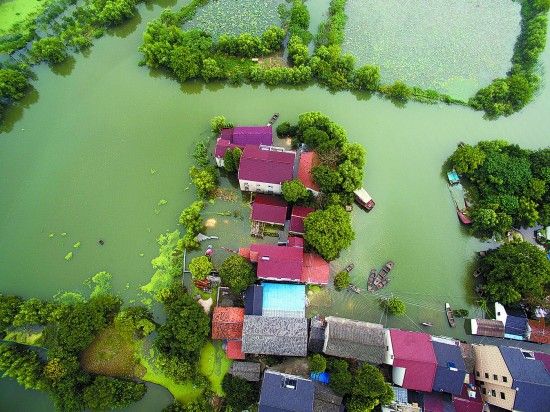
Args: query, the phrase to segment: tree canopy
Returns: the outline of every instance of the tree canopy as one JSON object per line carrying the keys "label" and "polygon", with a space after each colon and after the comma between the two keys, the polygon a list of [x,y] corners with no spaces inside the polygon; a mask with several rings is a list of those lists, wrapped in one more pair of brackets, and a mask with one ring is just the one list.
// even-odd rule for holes
{"label": "tree canopy", "polygon": [[406,307],[402,300],[396,297],[389,298],[385,298],[380,300],[380,304],[381,308],[387,310],[390,315],[397,316],[401,316],[405,315],[406,311]]}
{"label": "tree canopy", "polygon": [[334,281],[334,285],[336,290],[342,290],[347,288],[350,284],[350,276],[349,272],[344,270],[344,271],[339,272],[335,277]]}
{"label": "tree canopy", "polygon": [[347,409],[351,412],[359,412],[372,411],[379,405],[385,405],[390,403],[394,397],[391,387],[385,380],[381,372],[375,366],[365,363],[354,373],[351,389],[351,396],[346,405]]}
{"label": "tree canopy", "polygon": [[259,389],[258,385],[247,381],[243,379],[226,373],[222,382],[222,388],[225,394],[225,402],[232,410],[239,411],[250,409],[250,406],[258,402],[259,396]]}
{"label": "tree canopy", "polygon": [[495,250],[489,251],[485,257],[481,258],[479,267],[484,277],[483,293],[491,303],[497,301],[505,305],[513,304],[524,301],[533,306],[543,303],[544,298],[550,294],[550,262],[543,251],[527,242],[514,241],[503,245]]}
{"label": "tree canopy", "polygon": [[63,42],[59,37],[46,37],[33,42],[30,52],[31,55],[37,62],[44,61],[51,63],[59,63],[64,61],[67,59],[68,55],[65,44]]}
{"label": "tree canopy", "polygon": [[282,187],[282,194],[285,200],[290,203],[295,203],[307,200],[311,194],[300,180],[295,179],[293,180],[283,182]]}
{"label": "tree canopy", "polygon": [[191,272],[193,279],[200,280],[204,279],[210,274],[213,269],[213,264],[208,256],[200,256],[192,259],[189,265],[189,271]]}
{"label": "tree canopy", "polygon": [[243,257],[236,254],[232,254],[223,262],[219,269],[219,274],[224,284],[228,285],[233,292],[238,293],[243,292],[247,287],[255,282],[256,277],[251,263]]}
{"label": "tree canopy", "polygon": [[223,158],[224,160],[224,169],[230,173],[234,173],[238,171],[240,163],[240,159],[242,155],[242,150],[236,146],[235,148],[231,148],[226,151]]}
{"label": "tree canopy", "polygon": [[346,212],[344,208],[336,205],[332,205],[323,210],[318,210],[308,215],[304,221],[304,227],[305,231],[304,238],[310,246],[311,246],[325,259],[330,261],[336,259],[342,250],[350,246],[352,241],[355,237],[351,224],[351,219],[350,214]]}

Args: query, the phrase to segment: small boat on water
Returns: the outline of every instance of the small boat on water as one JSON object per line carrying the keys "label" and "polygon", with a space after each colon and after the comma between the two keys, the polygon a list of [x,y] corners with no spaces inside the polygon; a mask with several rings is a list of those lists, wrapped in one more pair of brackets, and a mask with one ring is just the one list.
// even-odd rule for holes
{"label": "small boat on water", "polygon": [[462,224],[468,225],[472,223],[472,221],[464,212],[457,208],[456,210],[459,219]]}
{"label": "small boat on water", "polygon": [[361,188],[354,191],[355,197],[356,202],[367,210],[367,212],[371,211],[374,208],[375,204],[374,200],[372,198],[364,188]]}
{"label": "small boat on water", "polygon": [[354,269],[354,265],[355,264],[351,263],[343,270],[349,273]]}
{"label": "small boat on water", "polygon": [[377,274],[376,269],[372,269],[369,275],[367,286],[367,290],[371,292],[375,292],[381,289],[387,285],[390,281],[389,277],[389,273],[393,268],[395,264],[393,261],[388,261]]}
{"label": "small boat on water", "polygon": [[454,317],[453,312],[451,308],[449,303],[445,303],[445,310],[449,324],[451,327],[455,327],[456,326],[456,322]]}
{"label": "small boat on water", "polygon": [[354,284],[350,284],[348,287],[348,290],[355,293],[359,294],[361,290],[355,285]]}
{"label": "small boat on water", "polygon": [[433,325],[433,323],[429,322],[422,322],[421,324],[424,326],[428,327],[432,327]]}
{"label": "small boat on water", "polygon": [[279,113],[275,113],[271,118],[269,121],[267,125],[270,126],[274,124],[277,120],[279,117]]}
{"label": "small boat on water", "polygon": [[456,184],[460,182],[460,179],[457,172],[453,169],[447,173],[448,180],[451,185],[452,185]]}

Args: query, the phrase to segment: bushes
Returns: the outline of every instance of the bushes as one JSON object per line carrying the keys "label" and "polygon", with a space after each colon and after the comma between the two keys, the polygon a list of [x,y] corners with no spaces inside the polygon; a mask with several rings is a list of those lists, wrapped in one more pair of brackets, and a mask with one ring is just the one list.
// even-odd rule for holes
{"label": "bushes", "polygon": [[327,366],[327,362],[325,357],[323,355],[319,354],[316,353],[309,358],[309,367],[312,372],[324,372]]}
{"label": "bushes", "polygon": [[347,18],[345,14],[345,8],[346,0],[331,0],[329,7],[329,16],[326,22],[322,23],[319,28],[316,42],[317,46],[326,46],[335,45],[339,46],[343,43],[344,37],[344,29]]}
{"label": "bushes", "polygon": [[367,91],[374,91],[378,90],[380,83],[380,68],[376,66],[365,65],[355,71],[354,78],[354,88],[358,90]]}
{"label": "bushes", "polygon": [[224,162],[224,169],[230,173],[234,173],[238,171],[240,162],[240,159],[242,155],[242,150],[237,147],[230,149],[226,150],[223,158]]}
{"label": "bushes", "polygon": [[29,84],[26,76],[19,70],[8,68],[0,68],[0,100],[18,100],[22,98],[29,86]]}
{"label": "bushes", "polygon": [[225,403],[233,410],[238,411],[247,410],[253,404],[257,403],[259,396],[259,389],[258,385],[247,381],[238,377],[233,376],[229,374],[226,374],[223,379],[222,384],[222,388],[225,394]]}
{"label": "bushes", "polygon": [[59,37],[46,37],[33,42],[30,52],[33,59],[38,62],[45,61],[51,63],[59,63],[65,61],[68,56],[65,45]]}
{"label": "bushes", "polygon": [[380,305],[382,309],[387,310],[390,315],[397,316],[402,316],[406,314],[406,308],[404,303],[399,298],[395,297],[380,299]]}
{"label": "bushes", "polygon": [[189,271],[191,272],[193,279],[198,280],[203,280],[212,272],[213,268],[213,264],[207,256],[200,256],[192,259],[189,265]]}
{"label": "bushes", "polygon": [[311,194],[300,180],[294,179],[294,180],[283,182],[282,187],[282,194],[285,200],[290,203],[294,203],[307,200]]}
{"label": "bushes", "polygon": [[204,207],[204,203],[201,201],[195,201],[187,208],[182,211],[178,222],[183,225],[186,231],[182,241],[183,248],[188,249],[198,248],[199,244],[194,238],[203,230],[203,220],[201,213]]}
{"label": "bushes", "polygon": [[255,282],[256,276],[251,263],[243,257],[239,255],[231,255],[223,262],[219,269],[219,274],[224,284],[228,285],[233,292],[240,293],[244,291],[247,287]]}
{"label": "bushes", "polygon": [[206,199],[210,197],[215,189],[218,187],[218,179],[217,172],[214,166],[210,166],[205,168],[199,168],[192,166],[189,171],[191,179],[197,190],[199,197]]}
{"label": "bushes", "polygon": [[345,271],[340,271],[335,277],[334,281],[334,285],[336,290],[342,290],[347,288],[350,284],[350,276],[349,272]]}
{"label": "bushes", "polygon": [[216,45],[216,50],[227,55],[242,57],[256,57],[272,53],[280,49],[285,33],[283,29],[275,26],[270,26],[260,37],[247,33],[243,33],[237,36],[221,35]]}

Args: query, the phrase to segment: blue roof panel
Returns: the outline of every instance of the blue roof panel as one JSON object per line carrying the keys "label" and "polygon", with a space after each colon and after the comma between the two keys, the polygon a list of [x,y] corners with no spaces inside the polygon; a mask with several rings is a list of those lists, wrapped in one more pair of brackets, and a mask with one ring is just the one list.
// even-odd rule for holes
{"label": "blue roof panel", "polygon": [[256,316],[262,315],[262,298],[263,294],[261,285],[253,285],[248,287],[245,293],[245,315],[258,315]]}
{"label": "blue roof panel", "polygon": [[460,395],[466,374],[465,365],[459,345],[445,343],[437,341],[432,341],[433,346],[437,361],[437,366],[436,373],[433,385],[433,390],[439,392],[445,392]]}
{"label": "blue roof panel", "polygon": [[[267,370],[264,374],[261,390],[259,408],[260,412],[288,411],[297,412],[312,412],[314,399],[314,385],[312,381],[296,376],[283,374],[273,371]],[[288,387],[293,385],[293,388]]]}
{"label": "blue roof panel", "polygon": [[527,318],[515,316],[508,315],[506,320],[505,329],[505,334],[521,336],[525,336],[527,330],[527,326],[528,322]]}

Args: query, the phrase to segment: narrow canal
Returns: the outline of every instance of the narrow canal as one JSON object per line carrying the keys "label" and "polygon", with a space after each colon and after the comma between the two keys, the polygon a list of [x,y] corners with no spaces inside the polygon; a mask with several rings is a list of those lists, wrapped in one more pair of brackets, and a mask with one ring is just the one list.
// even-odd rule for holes
{"label": "narrow canal", "polygon": [[[280,112],[282,121],[294,121],[303,111],[320,110],[347,129],[350,139],[364,144],[368,151],[365,185],[378,204],[370,215],[355,208],[352,217],[358,235],[351,248],[333,266],[337,269],[354,262],[353,281],[364,288],[370,267],[380,267],[388,258],[396,262],[390,286],[381,293],[398,295],[407,302],[407,317],[398,320],[382,317],[374,297],[330,292],[313,300],[311,309],[415,330],[421,321],[434,322],[432,333],[465,337],[462,327],[451,330],[445,322],[443,303],[475,310],[468,268],[480,244],[466,235],[458,223],[440,166],[459,141],[475,142],[481,139],[504,138],[530,148],[548,146],[550,88],[544,86],[536,100],[519,114],[496,121],[483,120],[482,115],[465,108],[409,103],[401,108],[384,99],[343,93],[333,94],[319,88],[270,90],[264,87],[189,84],[181,87],[163,75],[138,66],[140,55],[137,51],[145,24],[161,12],[160,5],[141,5],[141,17],[98,41],[89,53],[54,71],[45,65],[37,69],[36,91],[26,100],[27,108],[10,111],[0,141],[0,244],[2,292],[48,298],[60,290],[81,289],[83,280],[102,269],[112,273],[115,290],[128,300],[137,299],[137,287],[149,280],[152,272],[150,261],[157,254],[156,237],[165,230],[174,230],[179,211],[192,200],[187,174],[193,142],[208,135],[208,120],[219,113],[239,124],[262,124],[273,112]],[[11,380],[0,381],[0,410],[50,410],[54,407],[44,394],[25,391]],[[130,410],[156,410],[169,403],[170,395],[162,388],[152,385],[145,399]],[[63,258],[77,240],[82,244],[68,263]],[[543,54],[543,67],[550,67],[550,50]],[[158,206],[160,199],[168,200],[166,205]]]}

